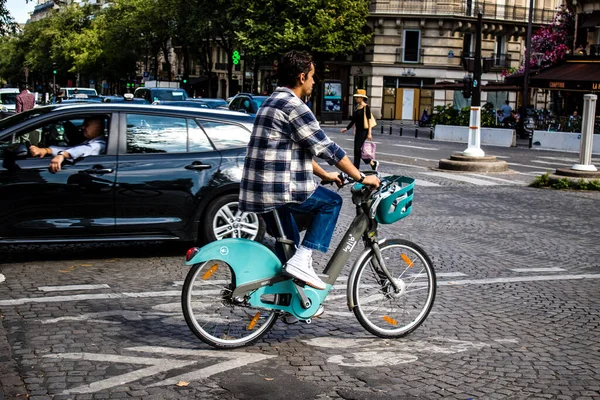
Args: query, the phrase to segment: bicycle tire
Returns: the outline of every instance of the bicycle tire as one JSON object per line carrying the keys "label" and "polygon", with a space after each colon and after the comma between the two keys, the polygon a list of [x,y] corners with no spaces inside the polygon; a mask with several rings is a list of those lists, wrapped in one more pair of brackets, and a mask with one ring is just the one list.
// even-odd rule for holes
{"label": "bicycle tire", "polygon": [[[244,299],[232,299],[231,294],[235,284],[235,273],[228,264],[219,260],[211,260],[200,264],[193,265],[187,275],[182,289],[182,309],[187,324],[191,331],[205,343],[217,348],[226,349],[238,348],[252,344],[265,335],[273,327],[279,315],[274,311],[251,307],[244,303]],[[278,296],[273,294],[273,301],[278,302]]]}
{"label": "bicycle tire", "polygon": [[359,258],[358,263],[353,272],[348,291],[352,295],[353,311],[360,324],[369,332],[379,337],[386,338],[399,338],[411,333],[423,323],[429,314],[434,303],[436,292],[436,278],[433,264],[427,254],[417,245],[409,241],[401,239],[389,239],[380,245],[381,255],[389,272],[396,280],[401,289],[400,293],[395,293],[389,281],[381,271],[378,275],[376,268],[377,261],[373,249]]}

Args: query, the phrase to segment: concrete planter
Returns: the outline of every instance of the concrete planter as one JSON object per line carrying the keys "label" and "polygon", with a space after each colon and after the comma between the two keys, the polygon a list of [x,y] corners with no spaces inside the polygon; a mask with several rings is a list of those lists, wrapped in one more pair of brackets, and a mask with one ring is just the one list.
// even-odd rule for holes
{"label": "concrete planter", "polygon": [[[508,147],[512,147],[516,146],[516,135],[515,130],[510,129],[490,128],[481,128],[481,145]],[[468,144],[468,138],[469,128],[462,126],[436,125],[435,128],[434,140],[446,141],[463,143]]]}
{"label": "concrete planter", "polygon": [[[533,148],[540,149],[557,150],[580,153],[581,133],[558,132],[538,131],[534,131],[533,138]],[[593,154],[600,154],[600,135],[594,135],[592,151]]]}

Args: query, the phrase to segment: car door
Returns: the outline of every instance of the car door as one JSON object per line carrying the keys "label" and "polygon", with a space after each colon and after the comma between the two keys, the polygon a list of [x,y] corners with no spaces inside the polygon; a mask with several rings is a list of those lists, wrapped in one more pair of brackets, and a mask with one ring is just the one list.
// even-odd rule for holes
{"label": "car door", "polygon": [[103,113],[105,120],[105,130],[108,138],[106,154],[88,156],[72,163],[64,162],[61,170],[56,173],[50,173],[49,166],[52,156],[48,155],[42,158],[34,158],[28,155],[26,146],[33,145],[44,147],[55,144],[61,144],[69,146],[77,141],[77,130],[87,115],[73,115],[48,119],[43,122],[34,122],[0,138],[4,147],[11,143],[11,148],[21,146],[23,151],[20,156],[5,150],[2,155],[2,165],[0,169],[0,240],[28,241],[47,240],[63,240],[89,238],[112,234],[114,230],[114,189],[116,173],[116,151],[118,127],[111,114]]}
{"label": "car door", "polygon": [[[193,222],[199,205],[199,192],[209,185],[214,176],[218,174],[220,163],[220,153],[216,151],[194,119],[178,115],[135,112],[122,114],[121,122],[122,130],[126,133],[121,140],[119,154],[119,166],[117,175],[116,210],[116,228],[118,232],[126,232],[155,237],[182,237]],[[189,229],[198,229],[194,226]]]}

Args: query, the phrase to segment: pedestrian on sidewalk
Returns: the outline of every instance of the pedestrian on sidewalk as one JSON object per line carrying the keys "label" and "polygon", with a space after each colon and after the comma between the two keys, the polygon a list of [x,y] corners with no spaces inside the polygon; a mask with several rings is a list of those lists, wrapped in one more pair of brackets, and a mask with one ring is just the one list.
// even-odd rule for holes
{"label": "pedestrian on sidewalk", "polygon": [[16,96],[16,107],[15,112],[18,113],[32,109],[35,107],[35,96],[27,90],[27,85],[24,83],[19,84],[20,94]]}
{"label": "pedestrian on sidewalk", "polygon": [[[344,133],[354,126],[354,156],[353,163],[356,168],[359,169],[362,156],[362,147],[366,140],[372,141],[372,129],[369,122],[371,118],[371,112],[370,108],[366,102],[367,99],[366,90],[359,88],[353,96],[355,98],[356,104],[351,120],[347,127],[342,129],[340,133]],[[370,165],[373,170],[377,170],[379,162],[372,159],[363,159],[364,162]]]}

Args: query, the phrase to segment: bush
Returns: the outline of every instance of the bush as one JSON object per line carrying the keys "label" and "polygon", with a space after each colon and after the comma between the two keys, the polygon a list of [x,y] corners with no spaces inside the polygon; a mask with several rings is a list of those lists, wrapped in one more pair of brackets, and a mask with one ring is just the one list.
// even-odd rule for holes
{"label": "bush", "polygon": [[577,181],[572,181],[566,178],[556,179],[551,179],[548,172],[544,174],[539,176],[529,185],[530,187],[543,188],[547,187],[562,190],[562,189],[583,190],[591,190],[600,191],[600,180],[591,180],[581,179]]}
{"label": "bush", "polygon": [[[459,110],[454,109],[451,104],[444,106],[435,106],[431,119],[432,126],[436,126],[437,124],[444,125],[465,126],[469,126],[470,118],[470,106],[467,106]],[[493,103],[488,102],[481,108],[481,127],[496,127],[496,121]]]}

